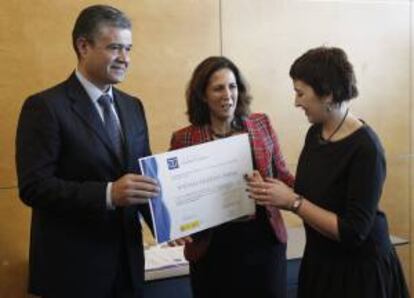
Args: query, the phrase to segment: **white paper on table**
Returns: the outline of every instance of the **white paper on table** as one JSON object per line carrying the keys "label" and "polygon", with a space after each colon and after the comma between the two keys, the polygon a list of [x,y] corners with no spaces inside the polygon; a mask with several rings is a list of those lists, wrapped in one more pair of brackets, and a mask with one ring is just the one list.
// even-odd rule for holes
{"label": "white paper on table", "polygon": [[188,264],[184,257],[183,252],[183,246],[167,247],[156,246],[145,250],[145,270],[147,271],[158,270],[178,266],[187,266]]}
{"label": "white paper on table", "polygon": [[158,181],[161,191],[159,196],[149,200],[151,210],[156,241],[159,243],[183,237],[243,216],[254,214],[256,208],[253,200],[249,199],[246,190],[246,183],[242,175],[252,172],[252,157],[248,134],[241,134],[235,136],[143,158],[138,159],[143,175],[152,177]]}

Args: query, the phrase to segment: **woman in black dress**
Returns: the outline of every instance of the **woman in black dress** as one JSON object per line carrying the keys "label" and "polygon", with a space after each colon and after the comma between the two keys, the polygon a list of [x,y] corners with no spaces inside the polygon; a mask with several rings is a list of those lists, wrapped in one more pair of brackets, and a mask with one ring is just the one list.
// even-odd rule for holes
{"label": "woman in black dress", "polygon": [[378,137],[369,125],[349,112],[349,100],[356,97],[358,93],[353,68],[342,49],[321,47],[310,50],[297,59],[291,67],[290,72],[296,94],[295,105],[303,109],[311,125],[298,164],[295,186],[293,190],[279,180],[268,178],[263,180],[257,172],[248,178],[250,195],[258,204],[271,205],[294,212],[304,220],[307,239],[299,277],[298,297],[391,298],[409,297],[407,288],[398,258],[390,241],[386,217],[378,206],[386,173],[386,166],[383,147]]}

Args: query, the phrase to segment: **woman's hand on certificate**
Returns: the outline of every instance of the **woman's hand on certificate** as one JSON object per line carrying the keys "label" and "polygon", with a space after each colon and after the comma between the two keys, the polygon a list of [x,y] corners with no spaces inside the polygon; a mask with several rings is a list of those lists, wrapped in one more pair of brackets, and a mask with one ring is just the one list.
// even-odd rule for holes
{"label": "woman's hand on certificate", "polygon": [[247,175],[246,178],[248,187],[247,190],[249,193],[249,197],[255,200],[258,205],[269,205],[277,207],[283,209],[290,209],[297,196],[293,190],[288,186],[280,180],[271,178],[267,178],[263,179],[258,171],[254,171],[252,175]]}
{"label": "woman's hand on certificate", "polygon": [[187,236],[185,237],[176,239],[168,242],[168,245],[173,247],[176,246],[181,246],[186,244],[187,243],[192,243],[193,241],[192,237],[191,236]]}

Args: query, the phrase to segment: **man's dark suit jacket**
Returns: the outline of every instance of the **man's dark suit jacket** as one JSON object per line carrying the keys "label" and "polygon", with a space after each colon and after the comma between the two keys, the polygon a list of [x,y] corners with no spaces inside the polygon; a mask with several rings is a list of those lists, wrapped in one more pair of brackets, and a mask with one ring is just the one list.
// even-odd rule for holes
{"label": "man's dark suit jacket", "polygon": [[146,206],[119,208],[108,210],[105,202],[107,182],[114,181],[126,173],[138,173],[138,158],[150,155],[147,126],[142,104],[139,100],[113,88],[113,94],[125,138],[124,161],[118,159],[105,132],[100,116],[86,92],[73,73],[68,80],[52,88],[30,97],[26,101],[22,109],[17,129],[16,158],[20,196],[23,202],[32,207],[32,220],[30,246],[30,263],[29,292],[47,297],[58,298],[106,297],[112,286],[121,260],[121,249],[127,252],[125,260],[129,265],[133,284],[138,293],[142,288],[144,262],[140,225],[137,213],[139,207],[145,218],[149,214]]}

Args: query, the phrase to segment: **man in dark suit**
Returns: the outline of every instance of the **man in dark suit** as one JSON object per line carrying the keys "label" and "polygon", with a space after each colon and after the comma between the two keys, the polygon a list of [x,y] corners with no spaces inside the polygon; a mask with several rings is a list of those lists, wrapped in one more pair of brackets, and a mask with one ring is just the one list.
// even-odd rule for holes
{"label": "man in dark suit", "polygon": [[23,202],[32,207],[32,220],[30,246],[30,265],[29,292],[47,298],[131,298],[142,297],[142,287],[144,276],[144,259],[138,211],[145,217],[148,213],[146,201],[158,194],[159,188],[154,180],[139,174],[137,159],[150,154],[147,126],[142,104],[138,99],[116,89],[113,85],[123,80],[129,64],[129,54],[132,44],[130,21],[122,12],[110,6],[96,5],[84,9],[77,18],[73,31],[73,45],[78,58],[78,64],[74,73],[65,81],[56,86],[29,97],[22,108],[17,130],[16,157],[20,196]]}

